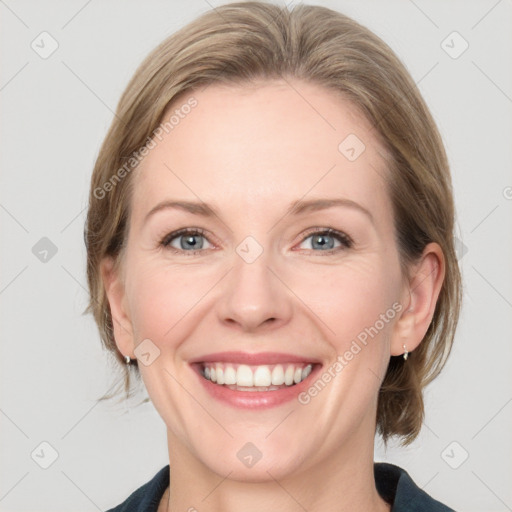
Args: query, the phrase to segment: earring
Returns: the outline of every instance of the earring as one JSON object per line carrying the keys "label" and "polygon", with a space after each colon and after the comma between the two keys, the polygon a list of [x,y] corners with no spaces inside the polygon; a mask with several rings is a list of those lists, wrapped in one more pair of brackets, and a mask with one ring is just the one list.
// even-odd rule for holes
{"label": "earring", "polygon": [[125,362],[128,365],[132,364],[131,363],[131,358],[127,355],[124,356]]}
{"label": "earring", "polygon": [[408,359],[408,355],[409,353],[406,348],[406,346],[404,343],[403,347],[404,351],[403,355],[403,359],[406,361]]}

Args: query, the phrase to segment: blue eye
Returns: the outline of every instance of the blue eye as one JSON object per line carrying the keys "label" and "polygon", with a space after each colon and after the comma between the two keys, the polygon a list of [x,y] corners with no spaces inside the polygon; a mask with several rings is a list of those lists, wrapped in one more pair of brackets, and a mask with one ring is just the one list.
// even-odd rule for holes
{"label": "blue eye", "polygon": [[[328,254],[347,248],[352,247],[353,243],[351,239],[345,234],[332,229],[326,229],[322,230],[318,230],[311,232],[308,236],[303,239],[303,243],[308,239],[312,239],[311,245],[313,249],[320,249],[313,252],[324,252]],[[341,245],[335,248],[335,243],[337,240]]]}
{"label": "blue eye", "polygon": [[[175,252],[185,252],[195,254],[203,248],[204,242],[200,239],[206,240],[204,233],[201,229],[183,229],[178,231],[171,233],[165,237],[160,243],[163,247],[175,249]],[[177,247],[171,243],[177,239],[181,239],[178,247]]]}
{"label": "blue eye", "polygon": [[[209,247],[204,248],[205,232],[201,229],[197,228],[191,229],[186,228],[171,233],[165,236],[160,242],[160,246],[167,248],[176,253],[192,255],[198,254]],[[321,229],[315,228],[302,240],[301,245],[310,238],[312,239],[311,250],[326,254],[330,254],[353,247],[353,241],[348,235],[330,228],[326,229]],[[174,245],[174,240],[180,240],[178,246]],[[336,241],[341,245],[335,246]]]}

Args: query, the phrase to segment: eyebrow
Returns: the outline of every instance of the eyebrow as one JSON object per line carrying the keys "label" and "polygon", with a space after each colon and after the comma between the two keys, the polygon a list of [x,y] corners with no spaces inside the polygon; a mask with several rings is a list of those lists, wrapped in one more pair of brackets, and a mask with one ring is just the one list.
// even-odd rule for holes
{"label": "eyebrow", "polygon": [[[317,211],[337,207],[348,207],[359,211],[367,216],[373,224],[374,220],[372,213],[367,209],[355,201],[345,198],[320,198],[322,199],[300,200],[296,200],[290,204],[285,214],[296,216],[309,212]],[[203,202],[164,200],[152,208],[145,217],[144,224],[153,215],[157,212],[168,209],[179,209],[203,217],[219,217],[218,211],[212,205]]]}

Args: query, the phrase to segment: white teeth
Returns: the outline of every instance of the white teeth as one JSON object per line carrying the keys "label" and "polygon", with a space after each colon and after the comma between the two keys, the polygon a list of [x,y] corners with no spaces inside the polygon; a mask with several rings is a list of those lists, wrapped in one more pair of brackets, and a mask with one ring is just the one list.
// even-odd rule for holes
{"label": "white teeth", "polygon": [[269,391],[292,385],[297,384],[309,376],[312,370],[312,363],[305,366],[301,363],[296,364],[292,363],[287,364],[265,365],[252,366],[246,365],[235,365],[227,363],[218,362],[216,363],[205,363],[203,369],[203,375],[206,379],[219,385],[224,385],[239,391]]}
{"label": "white teeth", "polygon": [[307,365],[302,371],[302,375],[301,380],[304,380],[310,374],[312,370],[312,366],[311,365]]}
{"label": "white teeth", "polygon": [[274,385],[280,385],[284,384],[284,373],[283,366],[281,365],[276,365],[273,370],[272,373],[272,377],[271,384]]}
{"label": "white teeth", "polygon": [[224,376],[224,372],[222,366],[221,366],[218,364],[217,363],[216,372],[217,384],[221,385],[225,383]]}
{"label": "white teeth", "polygon": [[288,366],[285,372],[285,384],[288,385],[288,386],[293,384],[294,376],[294,367],[292,366]]}
{"label": "white teeth", "polygon": [[270,369],[266,366],[258,366],[254,374],[254,386],[270,386],[272,379]]}
{"label": "white teeth", "polygon": [[236,384],[239,386],[254,386],[253,372],[250,367],[246,365],[240,365],[237,370],[236,379]]}
{"label": "white teeth", "polygon": [[227,385],[233,385],[237,383],[236,373],[233,367],[229,365],[225,368],[224,375],[224,384]]}

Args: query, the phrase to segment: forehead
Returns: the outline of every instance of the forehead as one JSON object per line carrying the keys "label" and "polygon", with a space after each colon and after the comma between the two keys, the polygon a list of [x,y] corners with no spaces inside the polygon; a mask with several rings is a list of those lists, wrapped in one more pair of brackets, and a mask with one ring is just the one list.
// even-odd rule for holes
{"label": "forehead", "polygon": [[183,95],[171,105],[164,116],[163,123],[168,122],[167,130],[161,130],[160,138],[154,138],[155,145],[141,163],[135,174],[133,213],[142,215],[163,199],[178,198],[196,201],[200,200],[237,211],[243,206],[243,211],[260,214],[262,206],[266,211],[301,198],[340,195],[382,209],[389,209],[383,186],[386,172],[385,152],[373,128],[351,103],[334,92],[317,85],[293,80],[277,80],[249,85],[210,85],[206,89]]}

